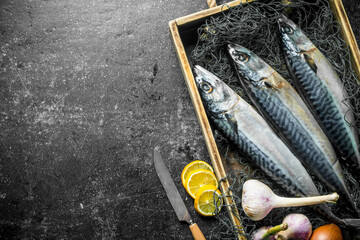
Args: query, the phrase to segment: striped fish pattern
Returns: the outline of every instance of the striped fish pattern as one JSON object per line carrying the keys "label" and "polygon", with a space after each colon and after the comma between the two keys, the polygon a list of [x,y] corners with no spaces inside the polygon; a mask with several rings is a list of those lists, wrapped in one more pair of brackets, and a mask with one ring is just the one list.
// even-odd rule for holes
{"label": "striped fish pattern", "polygon": [[349,123],[354,122],[354,117],[350,108],[350,104],[347,100],[347,94],[343,89],[342,82],[329,62],[296,25],[290,20],[283,16],[278,21],[281,43],[285,58],[286,63],[295,85],[304,100],[316,118],[336,150],[339,154],[348,163],[360,171],[360,159],[358,135],[356,131]]}
{"label": "striped fish pattern", "polygon": [[249,97],[255,106],[287,145],[295,154],[308,170],[315,174],[319,179],[331,189],[347,199],[354,209],[357,208],[350,194],[340,165],[335,152],[326,136],[308,108],[296,91],[287,81],[264,61],[251,51],[237,44],[228,44],[228,51],[233,61],[240,82]]}
{"label": "striped fish pattern", "polygon": [[[294,196],[315,196],[319,194],[310,176],[300,162],[275,133],[263,118],[259,115],[255,109],[251,106],[222,81],[210,72],[197,65],[194,69],[196,83],[208,116],[212,121],[216,128],[230,141],[252,162],[265,172],[273,181],[277,183]],[[320,204],[314,206],[319,212],[333,221],[341,225],[359,228],[360,224],[360,220],[356,219],[340,219],[333,214],[326,204]]]}
{"label": "striped fish pattern", "polygon": [[230,141],[257,166],[261,169],[277,183],[285,187],[287,191],[296,196],[319,195],[319,194],[312,180],[305,169],[294,155],[276,135],[264,119],[258,114],[254,108],[241,98],[229,87],[214,75],[201,67],[197,65],[194,69],[196,76],[197,85],[204,104],[211,120],[220,132]]}

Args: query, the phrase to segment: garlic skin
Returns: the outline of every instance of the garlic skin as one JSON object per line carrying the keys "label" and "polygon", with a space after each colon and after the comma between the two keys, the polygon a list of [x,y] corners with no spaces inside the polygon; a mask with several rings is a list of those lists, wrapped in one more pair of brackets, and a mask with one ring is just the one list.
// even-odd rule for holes
{"label": "garlic skin", "polygon": [[264,235],[267,231],[268,230],[272,228],[271,226],[265,226],[267,227],[262,227],[256,230],[253,234],[251,238],[251,240],[276,240],[275,236],[273,235],[266,238],[263,238]]}
{"label": "garlic skin", "polygon": [[288,224],[287,223],[283,223],[274,227],[269,226],[263,227],[260,228],[255,231],[254,232],[252,235],[251,240],[276,240],[276,235],[278,232],[286,230],[288,228]]}
{"label": "garlic skin", "polygon": [[334,203],[339,199],[339,195],[336,193],[320,196],[307,197],[295,198],[281,197],[276,195],[268,186],[261,182],[257,180],[248,180],[243,184],[242,201],[242,208],[245,213],[248,217],[254,221],[260,220],[266,217],[273,208],[302,206],[318,204],[327,202]]}
{"label": "garlic skin", "polygon": [[[242,198],[242,202],[241,204],[243,209],[247,216],[254,221],[262,220],[273,208],[273,197],[274,195],[271,189],[266,185],[256,180],[248,180],[243,184]],[[256,189],[256,191],[253,190]]]}
{"label": "garlic skin", "polygon": [[288,225],[288,229],[284,231],[279,232],[277,235],[277,239],[285,240],[288,239],[306,240],[310,239],[310,237],[312,233],[312,226],[309,220],[305,215],[301,214],[289,214],[283,219],[283,223],[287,223]]}

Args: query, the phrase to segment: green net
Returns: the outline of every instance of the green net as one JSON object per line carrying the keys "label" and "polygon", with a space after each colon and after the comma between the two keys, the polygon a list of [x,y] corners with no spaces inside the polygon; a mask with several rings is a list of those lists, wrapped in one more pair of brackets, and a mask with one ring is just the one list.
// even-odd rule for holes
{"label": "green net", "polygon": [[[292,84],[291,78],[286,67],[277,35],[277,20],[281,14],[287,14],[291,20],[295,22],[333,65],[342,81],[343,85],[349,96],[350,106],[355,115],[355,121],[351,123],[360,133],[360,86],[355,73],[352,68],[350,52],[344,41],[341,37],[339,24],[335,20],[328,0],[302,0],[284,1],[257,1],[239,5],[223,12],[218,16],[209,18],[198,30],[198,41],[191,55],[192,62],[202,66],[220,78],[246,100],[250,102],[241,87],[227,55],[225,46],[230,42],[239,44],[251,50],[264,60]],[[245,158],[238,154],[227,141],[214,129],[214,135],[220,152],[225,156],[225,160],[233,169],[227,173],[227,178],[231,184],[230,188],[241,220],[244,231],[243,235],[249,239],[254,230],[262,226],[272,226],[280,224],[285,216],[290,213],[304,213],[310,220],[314,229],[330,222],[309,207],[286,208],[274,209],[265,219],[255,222],[248,218],[241,208],[241,196],[243,183],[248,179],[259,179],[273,189],[275,193],[281,196],[287,196],[280,186],[276,185],[259,170],[249,164]],[[231,223],[227,212],[223,210],[217,216],[218,224],[211,233],[211,239],[236,239],[238,228]],[[360,207],[360,189],[349,169],[344,165],[344,173],[356,203]],[[346,204],[338,203],[329,206],[336,215],[341,218],[357,218]],[[327,194],[332,193],[313,177],[316,186],[321,194]],[[350,232],[354,239],[358,233]]]}

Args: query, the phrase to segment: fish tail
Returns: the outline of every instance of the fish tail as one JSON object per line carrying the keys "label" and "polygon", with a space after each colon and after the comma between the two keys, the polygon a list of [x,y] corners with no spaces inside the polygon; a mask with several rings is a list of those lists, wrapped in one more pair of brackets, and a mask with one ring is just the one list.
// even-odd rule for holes
{"label": "fish tail", "polygon": [[350,191],[345,190],[342,195],[347,198],[347,203],[348,201],[351,205],[351,206],[355,211],[358,217],[359,216],[360,218],[360,212],[357,206],[356,205],[356,204],[352,198],[350,193],[348,192]]}
{"label": "fish tail", "polygon": [[344,226],[344,227],[355,228],[356,230],[360,230],[360,219],[340,219],[342,220],[338,223],[340,224]]}
{"label": "fish tail", "polygon": [[344,198],[344,202],[347,202],[355,212],[358,217],[360,217],[360,211],[352,196],[347,187],[343,187],[345,188],[342,188],[342,190],[338,192],[340,196],[342,196]]}
{"label": "fish tail", "polygon": [[358,230],[360,230],[360,219],[341,219],[336,216],[332,213],[328,216],[329,220],[333,221],[333,222],[342,227],[347,228],[352,228]]}
{"label": "fish tail", "polygon": [[331,221],[336,224],[342,227],[347,228],[354,228],[358,230],[360,230],[360,219],[342,219],[336,216],[330,209],[326,204],[320,204],[316,205],[313,205],[312,208],[316,210]]}
{"label": "fish tail", "polygon": [[[339,161],[337,158],[335,162],[333,165],[334,172],[336,173],[337,181],[333,182],[332,185],[337,187],[333,190],[338,192],[339,195],[344,198],[344,201],[348,202],[351,206],[354,211],[355,209],[356,214],[360,217],[360,212],[358,208],[350,191],[349,184],[343,175],[343,171]],[[356,187],[359,184],[355,181]]]}
{"label": "fish tail", "polygon": [[355,170],[360,170],[360,155],[358,150],[351,158],[350,156],[351,167],[353,167],[357,169]]}

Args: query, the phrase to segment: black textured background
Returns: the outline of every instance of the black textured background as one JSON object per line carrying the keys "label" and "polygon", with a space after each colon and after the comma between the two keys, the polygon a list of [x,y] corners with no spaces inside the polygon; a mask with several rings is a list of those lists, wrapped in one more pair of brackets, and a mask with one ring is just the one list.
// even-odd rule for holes
{"label": "black textured background", "polygon": [[[153,167],[153,146],[160,146],[163,156],[192,216],[207,237],[217,221],[206,219],[195,213],[192,201],[181,185],[180,173],[187,163],[195,159],[209,160],[204,141],[185,85],[168,31],[168,21],[208,8],[205,0],[169,0],[129,1],[113,0],[23,0],[1,0],[0,5],[0,224],[0,239],[192,239],[187,225],[178,222]],[[342,0],[358,43],[360,31],[360,2],[356,0]]]}

